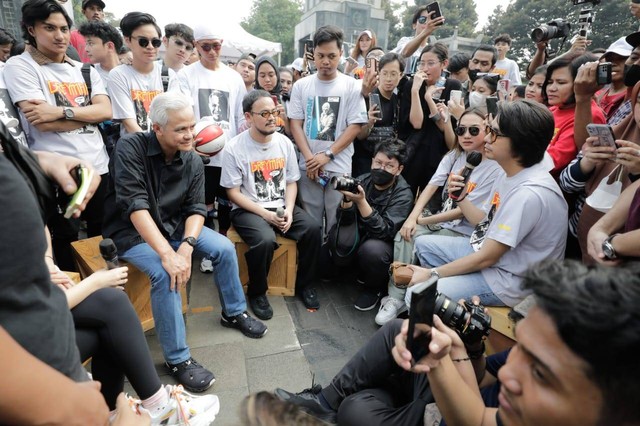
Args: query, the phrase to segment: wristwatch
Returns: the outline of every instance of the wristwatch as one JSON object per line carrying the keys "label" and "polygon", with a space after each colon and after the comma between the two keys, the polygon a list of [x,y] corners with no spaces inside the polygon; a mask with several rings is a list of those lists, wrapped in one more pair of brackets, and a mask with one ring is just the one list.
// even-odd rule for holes
{"label": "wristwatch", "polygon": [[334,160],[335,159],[335,155],[333,153],[330,149],[327,149],[324,153],[330,160]]}
{"label": "wristwatch", "polygon": [[195,248],[195,247],[197,243],[197,239],[191,236],[185,238],[180,242],[182,243],[186,242],[186,243]]}
{"label": "wristwatch", "polygon": [[431,277],[435,277],[434,276],[438,278],[439,279],[441,278],[440,273],[434,268],[432,268],[431,271]]}
{"label": "wristwatch", "polygon": [[73,120],[75,117],[74,111],[69,107],[63,107],[64,117],[65,119],[69,120]]}
{"label": "wristwatch", "polygon": [[602,244],[602,248],[605,258],[609,260],[614,260],[618,258],[618,256],[612,244],[612,242],[613,238],[617,236],[619,234],[613,234],[604,240]]}

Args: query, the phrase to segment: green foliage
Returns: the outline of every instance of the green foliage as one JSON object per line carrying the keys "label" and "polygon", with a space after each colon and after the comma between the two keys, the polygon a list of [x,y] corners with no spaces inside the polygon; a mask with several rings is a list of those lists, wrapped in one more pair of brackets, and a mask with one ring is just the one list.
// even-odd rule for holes
{"label": "green foliage", "polygon": [[[458,35],[462,37],[474,37],[476,32],[475,28],[478,22],[478,17],[474,0],[440,0],[439,3],[442,13],[445,18],[445,25],[437,30],[432,34],[438,38],[445,38],[453,35],[455,27],[458,29]],[[402,17],[403,29],[402,36],[413,36],[414,32],[412,28],[412,18],[417,6],[427,5],[434,0],[414,0],[413,4],[405,2],[404,5],[405,8]]]}
{"label": "green foliage", "polygon": [[282,45],[282,63],[285,64],[292,62],[295,58],[294,39],[294,27],[300,20],[302,13],[302,0],[254,0],[252,6],[250,16],[240,23],[244,29],[255,36],[274,42],[280,42]]}
{"label": "green foliage", "polygon": [[387,42],[387,49],[389,50],[394,48],[399,40],[402,36],[402,32],[403,28],[399,18],[395,15],[397,11],[399,11],[402,5],[391,1],[392,0],[382,0],[382,7],[385,12],[385,17],[389,22],[389,34]]}
{"label": "green foliage", "polygon": [[[74,26],[77,28],[83,23],[87,21],[87,20],[82,11],[81,1],[77,1],[73,3],[74,21]],[[105,21],[115,27],[119,27],[120,18],[116,18],[114,14],[105,10]]]}
{"label": "green foliage", "polygon": [[[591,48],[601,47],[606,48],[617,39],[636,31],[638,27],[638,21],[630,15],[627,1],[604,1],[595,7],[590,3],[579,6],[573,6],[570,0],[515,0],[504,10],[496,8],[493,13],[483,31],[486,37],[485,41],[489,41],[501,33],[508,33],[514,41],[510,52],[507,56],[517,61],[522,69],[525,68],[535,50],[535,45],[530,38],[531,31],[538,26],[554,19],[561,18],[568,20],[571,25],[571,35],[566,42],[562,53],[570,47],[569,39],[579,31],[578,18],[582,7],[592,7],[596,14],[592,27],[592,33],[587,36],[592,41]],[[560,43],[557,39],[551,42],[552,48],[557,49]]]}

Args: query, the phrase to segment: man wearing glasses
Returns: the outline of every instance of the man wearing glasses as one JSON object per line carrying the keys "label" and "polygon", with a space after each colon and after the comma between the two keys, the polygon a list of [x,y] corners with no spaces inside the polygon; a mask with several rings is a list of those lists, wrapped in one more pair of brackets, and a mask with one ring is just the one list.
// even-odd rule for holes
{"label": "man wearing glasses", "polygon": [[308,289],[314,279],[321,238],[320,224],[315,221],[303,210],[294,204],[297,194],[297,182],[300,176],[295,150],[289,139],[277,131],[276,120],[280,113],[269,93],[263,90],[254,90],[245,96],[243,103],[244,116],[250,127],[227,144],[223,159],[224,167],[220,184],[227,189],[228,197],[233,203],[231,219],[235,229],[250,248],[245,255],[249,273],[248,300],[254,313],[259,319],[268,320],[274,315],[266,295],[268,274],[276,245],[276,233],[297,241],[298,261],[296,291],[306,303],[308,308],[318,308],[317,298]]}
{"label": "man wearing glasses", "polygon": [[191,28],[183,24],[174,23],[165,26],[165,35],[162,40],[166,49],[163,61],[167,67],[177,72],[185,66],[185,62],[189,59],[194,49],[194,41],[193,32]]}
{"label": "man wearing glasses", "polygon": [[[130,12],[123,17],[120,24],[125,43],[132,51],[133,59],[131,65],[120,65],[113,69],[108,76],[110,80],[108,90],[113,106],[113,119],[122,121],[123,134],[151,131],[151,123],[148,117],[150,105],[153,98],[164,91],[162,68],[162,63],[157,61],[158,50],[162,43],[162,33],[153,16],[149,14],[140,12]],[[168,69],[167,78],[171,79],[176,75],[172,69]]]}

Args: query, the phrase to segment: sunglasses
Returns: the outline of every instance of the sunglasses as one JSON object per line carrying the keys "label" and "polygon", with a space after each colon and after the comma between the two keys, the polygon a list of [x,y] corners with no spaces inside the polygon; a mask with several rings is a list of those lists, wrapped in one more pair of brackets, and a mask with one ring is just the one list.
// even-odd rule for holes
{"label": "sunglasses", "polygon": [[481,130],[479,126],[457,126],[455,130],[455,133],[459,136],[463,136],[467,131],[468,129],[469,134],[474,137],[479,135],[480,131]]}
{"label": "sunglasses", "polygon": [[488,124],[485,128],[485,133],[491,135],[491,143],[494,143],[497,139],[497,137],[507,137],[507,136],[494,129],[494,128],[489,125]]}
{"label": "sunglasses", "polygon": [[420,16],[417,21],[420,24],[424,24],[428,21],[428,17],[424,16]]}
{"label": "sunglasses", "polygon": [[280,116],[280,110],[275,109],[277,110],[272,110],[270,111],[266,110],[258,112],[255,112],[251,111],[251,114],[255,115],[259,115],[264,118],[267,119],[271,116],[277,117]]}
{"label": "sunglasses", "polygon": [[191,51],[193,50],[193,46],[189,43],[187,43],[179,39],[173,39],[174,44],[180,48],[184,48],[187,51]]}
{"label": "sunglasses", "polygon": [[150,40],[147,38],[139,36],[133,36],[129,37],[132,39],[136,39],[140,47],[145,48],[151,43],[152,47],[154,48],[158,48],[162,45],[162,40],[158,38],[154,38]]}
{"label": "sunglasses", "polygon": [[221,50],[222,44],[218,43],[200,43],[200,47],[206,52],[210,52],[213,48],[214,51],[218,51]]}

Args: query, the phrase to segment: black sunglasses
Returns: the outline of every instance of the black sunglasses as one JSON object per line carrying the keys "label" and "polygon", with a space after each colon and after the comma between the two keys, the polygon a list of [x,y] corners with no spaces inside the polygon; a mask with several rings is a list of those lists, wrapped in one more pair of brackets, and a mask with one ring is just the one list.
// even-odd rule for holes
{"label": "black sunglasses", "polygon": [[463,136],[466,132],[468,130],[470,135],[475,137],[476,136],[480,133],[481,128],[478,126],[457,126],[455,130],[455,133],[459,136]]}
{"label": "black sunglasses", "polygon": [[222,44],[218,43],[200,43],[200,47],[206,52],[208,52],[212,50],[218,51],[221,50]]}
{"label": "black sunglasses", "polygon": [[139,36],[133,36],[129,37],[132,39],[136,39],[140,47],[145,48],[151,43],[152,47],[157,48],[161,47],[162,41],[162,40],[158,38],[154,38],[150,40],[147,38]]}

